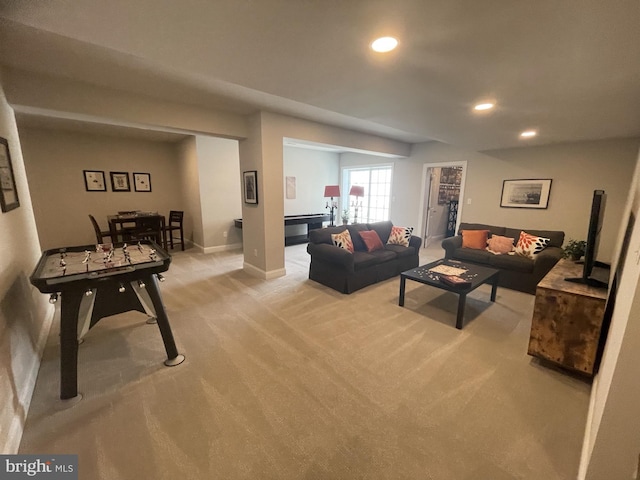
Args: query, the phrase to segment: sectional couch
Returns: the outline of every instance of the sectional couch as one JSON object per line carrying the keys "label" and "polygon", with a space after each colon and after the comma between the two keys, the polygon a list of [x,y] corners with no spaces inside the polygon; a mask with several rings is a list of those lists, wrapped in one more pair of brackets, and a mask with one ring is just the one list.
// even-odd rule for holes
{"label": "sectional couch", "polygon": [[[344,226],[329,227],[310,231],[307,250],[311,257],[309,272],[309,278],[320,283],[343,293],[349,294],[364,287],[395,276],[401,272],[419,266],[419,251],[421,244],[421,238],[411,235],[408,246],[394,245],[387,245],[393,224],[389,221],[367,224],[359,224]],[[371,230],[376,232],[382,243],[382,248],[369,252],[359,232]],[[353,253],[335,245],[330,234],[338,234],[346,230],[349,231],[354,249]]]}
{"label": "sectional couch", "polygon": [[[500,270],[499,285],[508,288],[528,293],[535,294],[536,286],[541,280],[563,256],[562,246],[565,235],[563,231],[554,231],[519,228],[470,223],[461,223],[458,232],[457,236],[447,238],[442,241],[442,246],[445,251],[445,258],[487,266]],[[512,255],[506,254],[496,255],[485,249],[463,248],[461,230],[489,230],[489,236],[496,235],[513,238],[516,244],[522,231],[534,235],[551,239],[549,245],[531,259],[518,255]]]}

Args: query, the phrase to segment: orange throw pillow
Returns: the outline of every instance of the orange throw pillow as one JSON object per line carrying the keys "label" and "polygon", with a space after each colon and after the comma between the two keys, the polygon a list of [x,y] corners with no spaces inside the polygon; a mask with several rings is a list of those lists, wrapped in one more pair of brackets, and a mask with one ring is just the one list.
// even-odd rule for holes
{"label": "orange throw pillow", "polygon": [[462,248],[480,249],[484,250],[486,248],[489,230],[462,230]]}

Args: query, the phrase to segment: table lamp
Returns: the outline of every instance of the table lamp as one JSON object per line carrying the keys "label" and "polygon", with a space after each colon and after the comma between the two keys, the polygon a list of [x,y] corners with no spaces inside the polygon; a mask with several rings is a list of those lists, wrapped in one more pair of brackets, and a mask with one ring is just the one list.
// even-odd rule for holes
{"label": "table lamp", "polygon": [[362,206],[362,201],[357,199],[364,196],[364,186],[352,185],[349,194],[356,197],[356,201],[351,204],[354,208],[354,219],[353,224],[357,223],[358,219],[358,208]]}
{"label": "table lamp", "polygon": [[334,226],[334,211],[337,207],[337,201],[334,201],[334,197],[340,197],[340,190],[339,185],[326,185],[324,192],[324,197],[326,198],[331,197],[330,205],[328,201],[325,207],[330,209],[330,226]]}

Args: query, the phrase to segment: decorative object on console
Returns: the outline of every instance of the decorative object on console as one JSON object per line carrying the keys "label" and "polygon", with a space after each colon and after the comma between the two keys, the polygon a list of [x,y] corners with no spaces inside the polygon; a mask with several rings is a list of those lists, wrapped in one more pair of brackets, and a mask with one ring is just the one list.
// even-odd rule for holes
{"label": "decorative object on console", "polygon": [[358,211],[359,207],[362,207],[362,201],[358,198],[364,196],[364,187],[357,185],[352,185],[350,191],[350,196],[355,196],[356,200],[351,204],[354,208],[354,224],[358,223]]}
{"label": "decorative object on console", "polygon": [[243,172],[243,189],[244,203],[249,204],[258,204],[258,196],[257,175],[257,171],[247,171]]}
{"label": "decorative object on console", "polygon": [[129,176],[128,172],[110,172],[111,183],[113,192],[130,192]]}
{"label": "decorative object on console", "polygon": [[528,258],[533,259],[535,255],[539,253],[549,245],[551,239],[537,236],[529,234],[521,230],[520,236],[515,248],[515,253]]}
{"label": "decorative object on console", "polygon": [[150,173],[139,173],[133,172],[134,186],[134,190],[137,192],[152,192],[150,177]]}
{"label": "decorative object on console", "polygon": [[330,209],[330,226],[334,226],[334,210],[337,209],[337,201],[334,201],[334,197],[339,198],[340,196],[340,189],[339,185],[325,185],[324,195],[325,199],[330,197],[330,203],[327,201],[326,208]]}
{"label": "decorative object on console", "polygon": [[86,191],[91,192],[104,192],[107,190],[106,186],[105,175],[104,171],[83,170],[85,186]]}
{"label": "decorative object on console", "polygon": [[349,209],[345,208],[342,213],[341,217],[343,224],[343,225],[347,225],[350,217]]}
{"label": "decorative object on console", "polygon": [[523,208],[546,209],[548,207],[548,203],[552,179],[520,179],[516,180],[503,180],[502,194],[500,207]]}
{"label": "decorative object on console", "polygon": [[569,239],[568,243],[563,248],[564,254],[564,258],[568,258],[574,261],[579,261],[585,253],[586,241],[580,240]]}
{"label": "decorative object on console", "polygon": [[462,248],[482,249],[483,250],[486,248],[489,231],[487,230],[461,230],[462,240]]}
{"label": "decorative object on console", "polygon": [[354,247],[349,230],[344,230],[343,232],[336,234],[331,234],[331,238],[334,245],[341,248],[346,250],[353,254],[354,250]]}
{"label": "decorative object on console", "polygon": [[387,243],[389,245],[400,245],[405,247],[409,247],[409,242],[411,238],[413,230],[413,227],[404,227],[392,226],[390,234]]}
{"label": "decorative object on console", "polygon": [[0,205],[3,212],[8,212],[20,206],[9,150],[8,141],[0,136],[0,193]]}

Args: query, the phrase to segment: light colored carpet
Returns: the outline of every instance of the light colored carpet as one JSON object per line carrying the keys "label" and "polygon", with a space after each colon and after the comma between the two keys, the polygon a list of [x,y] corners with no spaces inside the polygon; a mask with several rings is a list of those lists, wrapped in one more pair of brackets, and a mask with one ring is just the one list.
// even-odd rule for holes
{"label": "light colored carpet", "polygon": [[[173,369],[162,366],[166,355],[156,326],[146,324],[144,315],[132,312],[104,319],[91,330],[80,347],[79,388],[85,398],[72,408],[64,408],[59,400],[58,326],[50,334],[21,446],[20,453],[79,453],[80,479],[179,479],[546,479],[575,479],[588,407],[590,384],[533,361],[526,353],[534,296],[499,288],[496,304],[489,302],[490,287],[484,285],[468,297],[465,328],[454,329],[457,295],[407,281],[406,307],[398,307],[398,277],[345,296],[307,279],[309,259],[304,245],[286,247],[286,277],[266,281],[253,278],[243,272],[240,252],[203,255],[187,251],[176,253],[161,289],[178,347],[187,360]],[[439,248],[425,250],[422,264],[443,252]]]}

